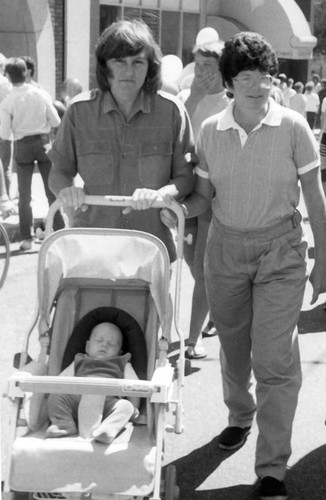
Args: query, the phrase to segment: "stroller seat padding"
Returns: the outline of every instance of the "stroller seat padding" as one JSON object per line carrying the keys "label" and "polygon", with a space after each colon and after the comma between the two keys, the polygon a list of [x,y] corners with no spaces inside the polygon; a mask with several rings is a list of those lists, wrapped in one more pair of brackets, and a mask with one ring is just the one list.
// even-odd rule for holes
{"label": "stroller seat padding", "polygon": [[73,362],[77,353],[85,353],[86,343],[90,336],[92,329],[100,323],[108,322],[117,325],[123,335],[123,352],[128,352],[132,355],[131,362],[133,367],[139,379],[147,379],[147,356],[146,343],[143,331],[138,323],[130,314],[123,310],[115,307],[99,307],[92,310],[85,315],[77,322],[69,339],[64,353],[61,368],[63,370]]}
{"label": "stroller seat padding", "polygon": [[64,438],[44,439],[45,427],[37,432],[16,439],[13,448],[10,483],[13,490],[20,491],[84,491],[95,489],[97,494],[102,494],[126,492],[130,495],[148,495],[152,489],[153,481],[154,464],[151,458],[156,449],[147,431],[146,426],[135,426],[128,442],[113,442],[110,446],[86,440],[73,436]]}

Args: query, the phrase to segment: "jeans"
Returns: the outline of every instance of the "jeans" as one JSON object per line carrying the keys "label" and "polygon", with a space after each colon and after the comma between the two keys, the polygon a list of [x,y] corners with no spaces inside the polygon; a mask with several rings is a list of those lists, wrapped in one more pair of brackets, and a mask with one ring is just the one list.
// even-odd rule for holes
{"label": "jeans", "polygon": [[[35,162],[37,162],[42,179],[49,206],[55,201],[55,197],[48,187],[48,180],[51,168],[51,163],[46,153],[50,146],[49,137],[46,133],[41,135],[27,136],[15,142],[14,147],[14,153],[17,166],[17,173],[19,197],[19,212],[20,232],[23,239],[31,239],[33,235],[33,216],[31,206],[31,198],[32,178],[34,170]],[[63,228],[64,224],[61,214],[57,212],[54,218],[53,229],[56,230]]]}

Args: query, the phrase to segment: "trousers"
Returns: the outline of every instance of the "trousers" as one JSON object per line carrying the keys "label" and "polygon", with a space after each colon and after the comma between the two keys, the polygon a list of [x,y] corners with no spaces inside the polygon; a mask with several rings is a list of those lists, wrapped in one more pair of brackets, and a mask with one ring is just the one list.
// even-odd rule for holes
{"label": "trousers", "polygon": [[[31,239],[33,235],[33,215],[31,205],[31,200],[32,178],[34,172],[35,162],[37,162],[42,179],[46,196],[50,206],[55,200],[55,196],[48,186],[48,180],[51,168],[51,163],[46,153],[47,150],[50,146],[49,137],[46,133],[41,135],[27,136],[15,142],[14,147],[14,153],[17,166],[17,174],[19,197],[19,202],[18,206],[19,212],[20,232],[23,239]],[[61,214],[57,212],[54,218],[53,229],[56,230],[63,228],[64,224]]]}
{"label": "trousers", "polygon": [[[255,463],[255,470],[258,477],[271,476],[283,481],[291,449],[292,426],[301,382],[301,368],[296,325],[299,318],[307,276],[305,257],[307,244],[303,239],[301,224],[289,218],[275,226],[255,231],[237,231],[223,225],[214,216],[209,231],[204,264],[207,293],[211,315],[219,333],[220,345],[220,358],[224,400],[229,412],[229,426],[251,426],[255,413],[258,427]],[[256,381],[256,394],[253,393],[252,373]]]}

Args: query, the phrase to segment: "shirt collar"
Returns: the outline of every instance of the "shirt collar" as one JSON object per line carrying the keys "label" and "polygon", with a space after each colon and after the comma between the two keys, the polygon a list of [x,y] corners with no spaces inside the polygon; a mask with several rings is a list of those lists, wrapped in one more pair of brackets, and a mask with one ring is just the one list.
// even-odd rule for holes
{"label": "shirt collar", "polygon": [[[134,104],[133,111],[133,115],[140,111],[144,113],[150,113],[150,95],[141,90]],[[114,110],[120,112],[117,104],[111,92],[107,91],[103,93],[103,103],[102,107],[105,114]]]}
{"label": "shirt collar", "polygon": [[[269,108],[267,113],[260,123],[260,127],[263,124],[270,126],[278,126],[281,124],[282,116],[282,107],[276,103],[273,98],[269,98]],[[241,128],[238,123],[234,119],[233,115],[234,105],[234,100],[232,100],[224,110],[220,114],[220,118],[217,124],[217,130],[226,130],[231,128],[235,129],[239,129]]]}

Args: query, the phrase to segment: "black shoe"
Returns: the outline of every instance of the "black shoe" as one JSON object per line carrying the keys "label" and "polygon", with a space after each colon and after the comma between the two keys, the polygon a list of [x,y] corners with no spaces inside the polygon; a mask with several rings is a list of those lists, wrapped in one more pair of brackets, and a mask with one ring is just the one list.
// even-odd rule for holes
{"label": "black shoe", "polygon": [[220,435],[219,440],[218,446],[222,449],[227,450],[234,450],[241,447],[245,442],[250,431],[251,427],[245,427],[243,428],[235,426],[225,428]]}
{"label": "black shoe", "polygon": [[285,485],[283,481],[280,481],[275,478],[270,476],[266,476],[261,479],[260,482],[259,496],[260,500],[287,500],[288,497]]}

